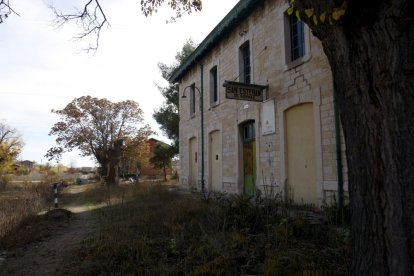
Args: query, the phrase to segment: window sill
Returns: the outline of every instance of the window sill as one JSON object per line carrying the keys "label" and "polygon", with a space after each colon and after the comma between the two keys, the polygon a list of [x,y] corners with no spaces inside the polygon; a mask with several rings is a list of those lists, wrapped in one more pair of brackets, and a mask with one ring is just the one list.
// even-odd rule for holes
{"label": "window sill", "polygon": [[220,105],[219,101],[211,103],[210,104],[209,110],[211,110],[215,108]]}
{"label": "window sill", "polygon": [[287,71],[295,68],[307,62],[311,59],[311,54],[305,54],[305,55],[300,58],[299,58],[295,60],[285,64],[284,69],[284,71]]}

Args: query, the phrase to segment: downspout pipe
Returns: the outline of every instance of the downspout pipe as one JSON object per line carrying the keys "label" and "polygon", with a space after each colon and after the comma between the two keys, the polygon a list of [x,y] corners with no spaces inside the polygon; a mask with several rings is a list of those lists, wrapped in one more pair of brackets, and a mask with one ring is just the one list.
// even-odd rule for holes
{"label": "downspout pipe", "polygon": [[343,177],[342,153],[340,134],[340,121],[338,109],[337,96],[337,89],[335,81],[333,77],[333,96],[334,118],[335,131],[336,151],[336,162],[337,168],[338,190],[338,203],[339,215],[341,219],[344,208],[344,200]]}
{"label": "downspout pipe", "polygon": [[201,123],[201,189],[203,193],[205,191],[205,187],[204,172],[205,174],[204,167],[204,102],[203,104],[204,98],[204,93],[203,72],[203,66],[204,65],[200,64],[200,87],[201,85],[200,92],[200,107],[201,117],[200,115]]}

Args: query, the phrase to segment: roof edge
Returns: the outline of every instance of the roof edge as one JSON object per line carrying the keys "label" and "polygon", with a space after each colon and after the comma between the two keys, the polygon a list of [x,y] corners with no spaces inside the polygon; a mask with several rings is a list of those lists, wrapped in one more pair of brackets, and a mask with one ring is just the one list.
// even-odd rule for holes
{"label": "roof edge", "polygon": [[234,7],[219,23],[207,36],[200,44],[183,62],[173,73],[169,79],[170,83],[177,83],[182,76],[189,71],[192,66],[193,66],[209,52],[212,46],[219,42],[222,38],[232,30],[242,21],[248,17],[263,0],[240,0]]}

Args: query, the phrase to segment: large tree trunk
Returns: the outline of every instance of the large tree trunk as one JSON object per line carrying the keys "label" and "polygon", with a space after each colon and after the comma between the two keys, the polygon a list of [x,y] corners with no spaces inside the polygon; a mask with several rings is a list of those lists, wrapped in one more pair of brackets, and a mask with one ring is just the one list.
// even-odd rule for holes
{"label": "large tree trunk", "polygon": [[121,153],[123,141],[122,140],[118,140],[114,142],[113,148],[109,150],[108,174],[107,179],[107,183],[110,185],[118,185],[119,183],[119,168]]}
{"label": "large tree trunk", "polygon": [[107,156],[108,154],[105,155],[101,153],[99,155],[97,154],[95,155],[96,159],[98,162],[100,166],[99,173],[101,177],[105,177],[105,179],[108,175],[109,159]]}
{"label": "large tree trunk", "polygon": [[353,244],[351,275],[414,275],[414,101],[414,5],[408,1],[392,0],[394,1],[352,1],[342,25],[312,27],[315,35],[321,39],[332,69],[337,91],[340,114],[346,142],[349,179],[349,187],[351,211],[351,228]]}
{"label": "large tree trunk", "polygon": [[163,167],[164,181],[167,181],[167,165],[164,164]]}

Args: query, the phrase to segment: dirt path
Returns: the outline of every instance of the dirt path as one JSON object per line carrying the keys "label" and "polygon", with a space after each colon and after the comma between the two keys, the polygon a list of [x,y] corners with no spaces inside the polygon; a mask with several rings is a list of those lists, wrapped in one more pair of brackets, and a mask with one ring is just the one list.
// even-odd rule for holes
{"label": "dirt path", "polygon": [[96,228],[95,221],[95,217],[96,211],[93,210],[103,206],[102,202],[98,204],[94,204],[89,201],[88,194],[88,190],[94,190],[93,185],[71,186],[65,190],[68,200],[64,208],[73,212],[61,211],[50,212],[46,215],[48,226],[47,235],[39,241],[34,242],[23,246],[18,246],[6,252],[0,252],[1,256],[4,260],[0,267],[0,275],[65,275],[65,268],[76,265],[76,258],[74,253],[80,248],[82,241],[92,234]]}

